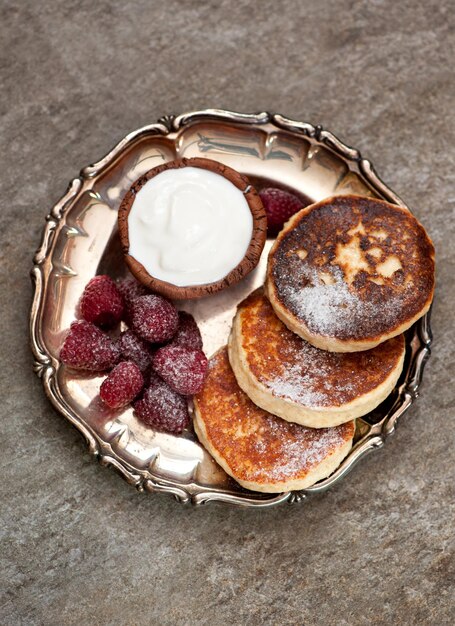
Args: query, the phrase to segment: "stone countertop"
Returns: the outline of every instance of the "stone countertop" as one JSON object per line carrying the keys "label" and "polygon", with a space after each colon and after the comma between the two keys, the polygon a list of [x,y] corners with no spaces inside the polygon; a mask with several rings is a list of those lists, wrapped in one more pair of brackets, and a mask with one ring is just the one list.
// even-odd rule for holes
{"label": "stone countertop", "polygon": [[[454,386],[455,133],[454,82],[455,18],[451,2],[321,0],[169,2],[51,1],[39,3],[4,0],[0,9],[0,142],[2,349],[4,355],[1,382],[1,479],[0,620],[1,624],[216,625],[259,625],[454,624],[454,595]],[[183,507],[166,496],[141,495],[90,458],[80,435],[51,408],[33,371],[28,344],[28,318],[32,292],[28,275],[46,213],[81,167],[102,157],[124,134],[165,114],[216,106],[246,112],[270,110],[327,127],[374,161],[378,173],[413,209],[434,240],[437,252],[438,284],[432,319],[435,341],[419,399],[400,422],[397,432],[381,451],[367,457],[338,487],[303,504],[258,511],[211,505],[197,509]]]}

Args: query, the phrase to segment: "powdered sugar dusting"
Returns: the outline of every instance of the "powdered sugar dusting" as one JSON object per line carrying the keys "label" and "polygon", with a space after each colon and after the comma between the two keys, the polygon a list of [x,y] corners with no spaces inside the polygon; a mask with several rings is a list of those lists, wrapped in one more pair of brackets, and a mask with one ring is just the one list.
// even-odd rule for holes
{"label": "powdered sugar dusting", "polygon": [[[298,318],[304,320],[311,331],[328,336],[335,336],[341,333],[354,336],[358,331],[366,326],[371,328],[374,320],[380,319],[383,324],[389,325],[394,323],[402,305],[398,297],[394,297],[380,301],[370,301],[361,299],[357,293],[349,288],[340,269],[336,267],[332,267],[329,273],[333,279],[333,283],[326,284],[320,277],[315,269],[307,267],[302,263],[298,263],[299,282],[285,277],[279,279],[277,286],[278,294]],[[295,272],[291,271],[289,277]]]}
{"label": "powdered sugar dusting", "polygon": [[273,395],[287,399],[303,406],[316,408],[326,406],[333,404],[333,396],[344,394],[353,390],[352,384],[341,381],[335,390],[321,388],[322,376],[324,372],[318,371],[319,376],[315,377],[311,372],[302,373],[301,367],[297,366],[293,366],[283,372],[281,376],[267,382],[268,388],[272,391]]}
{"label": "powdered sugar dusting", "polygon": [[152,375],[149,386],[144,393],[143,397],[134,403],[135,412],[141,420],[150,425],[156,428],[167,432],[178,433],[182,431],[189,423],[189,416],[187,403],[186,399],[168,386],[166,382]]}
{"label": "powdered sugar dusting", "polygon": [[131,330],[127,330],[120,334],[119,340],[122,356],[125,360],[134,361],[141,371],[145,371],[151,363],[153,353],[150,344],[138,336]]}
{"label": "powdered sugar dusting", "polygon": [[[289,354],[282,360],[282,370],[280,374],[270,379],[261,380],[275,396],[281,397],[303,406],[315,408],[339,405],[355,397],[355,385],[343,375],[342,356],[337,354],[325,354],[301,340],[301,350],[295,349],[292,360],[295,364],[288,366]],[[338,369],[339,377],[335,376]]]}
{"label": "powdered sugar dusting", "polygon": [[203,344],[201,333],[197,324],[194,318],[191,314],[184,311],[178,311],[179,321],[179,325],[176,333],[173,338],[173,343],[185,346],[194,349],[202,350]]}
{"label": "powdered sugar dusting", "polygon": [[153,366],[156,372],[177,392],[184,395],[191,395],[197,393],[202,389],[207,373],[208,362],[206,357],[202,350],[194,350],[185,346],[172,343],[159,349],[154,356],[153,361]]}
{"label": "powdered sugar dusting", "polygon": [[394,350],[375,349],[357,353],[335,353],[322,350],[313,346],[290,331],[275,315],[269,301],[261,292],[252,295],[241,305],[240,316],[242,347],[250,373],[273,395],[304,407],[318,408],[327,407],[339,407],[353,400],[379,384],[388,374],[390,368],[395,363],[400,346],[399,341]]}
{"label": "powdered sugar dusting", "polygon": [[386,334],[422,311],[432,293],[434,282],[433,248],[423,228],[406,210],[378,200],[353,196],[339,196],[316,204],[297,219],[279,237],[269,260],[271,271],[267,278],[274,284],[279,299],[312,333],[344,340],[367,339]]}
{"label": "powdered sugar dusting", "polygon": [[169,341],[177,331],[179,321],[178,314],[173,304],[160,296],[153,294],[141,296],[133,300],[130,308],[131,324],[133,330],[142,338],[152,343]]}
{"label": "powdered sugar dusting", "polygon": [[139,368],[136,364],[130,361],[122,361],[113,369],[101,385],[100,390],[100,397],[106,405],[112,408],[119,408],[125,406],[137,396],[143,387],[144,381],[143,377]]}
{"label": "powdered sugar dusting", "polygon": [[268,468],[268,475],[270,479],[277,481],[296,478],[303,473],[312,470],[346,442],[349,433],[353,434],[353,427],[352,422],[336,427],[321,429],[312,429],[288,423],[269,414],[265,414],[263,430],[267,429],[267,446],[259,436],[255,444],[259,452],[262,448],[265,454],[270,447],[270,438],[274,439],[275,455],[274,463]]}
{"label": "powdered sugar dusting", "polygon": [[332,455],[354,437],[354,421],[349,422],[336,427],[317,429],[309,428],[283,420],[257,407],[240,388],[230,366],[226,349],[222,349],[210,359],[209,375],[203,391],[197,398],[198,406],[208,434],[208,438],[223,457],[231,469],[233,476],[248,481],[261,483],[287,481],[304,478],[321,463]]}
{"label": "powdered sugar dusting", "polygon": [[118,362],[120,355],[120,350],[117,342],[113,341],[110,336],[104,333],[93,324],[83,320],[79,321],[73,322],[60,352],[60,358],[63,363],[75,369],[91,371],[104,371],[112,368]]}

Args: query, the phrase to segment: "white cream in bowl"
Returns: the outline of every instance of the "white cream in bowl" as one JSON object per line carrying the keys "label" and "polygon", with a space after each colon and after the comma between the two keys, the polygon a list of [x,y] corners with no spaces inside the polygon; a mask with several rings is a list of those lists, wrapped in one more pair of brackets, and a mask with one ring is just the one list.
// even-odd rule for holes
{"label": "white cream in bowl", "polygon": [[151,276],[178,286],[190,286],[216,282],[223,278],[243,260],[250,243],[253,230],[253,218],[247,201],[243,193],[227,178],[206,169],[191,167],[166,170],[155,176],[143,185],[134,199],[128,218],[129,254],[141,264]]}

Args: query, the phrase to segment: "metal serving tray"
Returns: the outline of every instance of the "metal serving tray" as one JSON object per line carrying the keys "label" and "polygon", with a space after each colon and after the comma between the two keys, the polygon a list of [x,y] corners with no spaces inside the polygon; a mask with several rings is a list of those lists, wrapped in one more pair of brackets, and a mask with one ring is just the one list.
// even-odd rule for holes
{"label": "metal serving tray", "polygon": [[[357,422],[355,443],[349,455],[330,477],[303,491],[278,494],[262,494],[243,489],[224,472],[197,441],[192,429],[179,436],[156,432],[136,419],[131,408],[120,411],[107,410],[97,398],[101,376],[79,375],[59,363],[58,355],[65,332],[75,317],[76,306],[86,282],[99,272],[118,277],[128,273],[121,254],[116,225],[119,202],[132,183],[148,169],[178,157],[208,157],[224,163],[249,176],[256,185],[273,184],[292,190],[308,202],[318,201],[333,194],[353,193],[381,198],[405,207],[398,196],[378,178],[371,163],[320,126],[288,119],[278,114],[262,113],[250,115],[220,110],[206,110],[162,117],[158,122],[134,131],[121,140],[110,153],[98,162],[83,169],[78,177],[71,181],[67,192],[47,216],[41,244],[35,255],[31,274],[35,289],[30,318],[31,345],[35,361],[35,372],[41,378],[45,392],[55,408],[86,436],[90,452],[102,465],[114,467],[126,481],[141,491],[170,493],[181,503],[201,504],[216,501],[244,506],[267,507],[285,502],[301,502],[313,493],[320,492],[339,482],[362,457],[381,446],[393,432],[397,421],[417,397],[425,363],[430,354],[431,334],[429,313],[406,333],[407,352],[404,371],[391,396],[375,410]],[[193,313],[202,330],[205,351],[209,355],[226,342],[236,304],[263,281],[269,241],[258,268],[239,284],[213,296],[190,302],[179,302],[178,306]]]}

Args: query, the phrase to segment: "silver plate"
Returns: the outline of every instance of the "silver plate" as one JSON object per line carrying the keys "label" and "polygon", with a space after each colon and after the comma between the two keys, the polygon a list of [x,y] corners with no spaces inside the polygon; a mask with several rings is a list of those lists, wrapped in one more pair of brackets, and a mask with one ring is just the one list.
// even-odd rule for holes
{"label": "silver plate", "polygon": [[[354,193],[382,198],[405,207],[398,196],[379,179],[369,161],[322,127],[267,113],[248,115],[219,110],[206,110],[161,118],[158,122],[130,133],[102,160],[85,168],[70,184],[67,192],[47,216],[41,244],[35,255],[31,274],[34,285],[34,295],[30,319],[31,346],[35,360],[35,369],[51,402],[87,439],[90,453],[103,465],[114,467],[128,482],[139,490],[170,493],[181,503],[201,504],[215,500],[242,506],[267,507],[285,502],[300,502],[311,494],[325,490],[341,480],[359,459],[382,445],[393,432],[397,421],[417,397],[425,363],[430,354],[431,335],[429,314],[423,318],[407,332],[407,353],[404,372],[391,396],[377,409],[357,422],[355,445],[349,455],[330,477],[303,491],[274,494],[262,494],[244,490],[225,474],[196,440],[191,430],[179,437],[157,432],[141,424],[130,409],[119,412],[109,411],[98,401],[99,376],[80,376],[60,365],[58,355],[64,334],[75,317],[75,308],[86,282],[97,273],[108,273],[115,278],[126,273],[117,237],[116,220],[120,200],[133,181],[150,168],[178,157],[209,157],[224,163],[247,175],[257,184],[272,183],[290,189],[308,201],[317,201],[334,194]],[[191,302],[182,302],[180,307],[193,313],[201,327],[206,352],[210,354],[226,342],[236,304],[263,281],[267,247],[258,268],[241,283],[212,297]]]}

